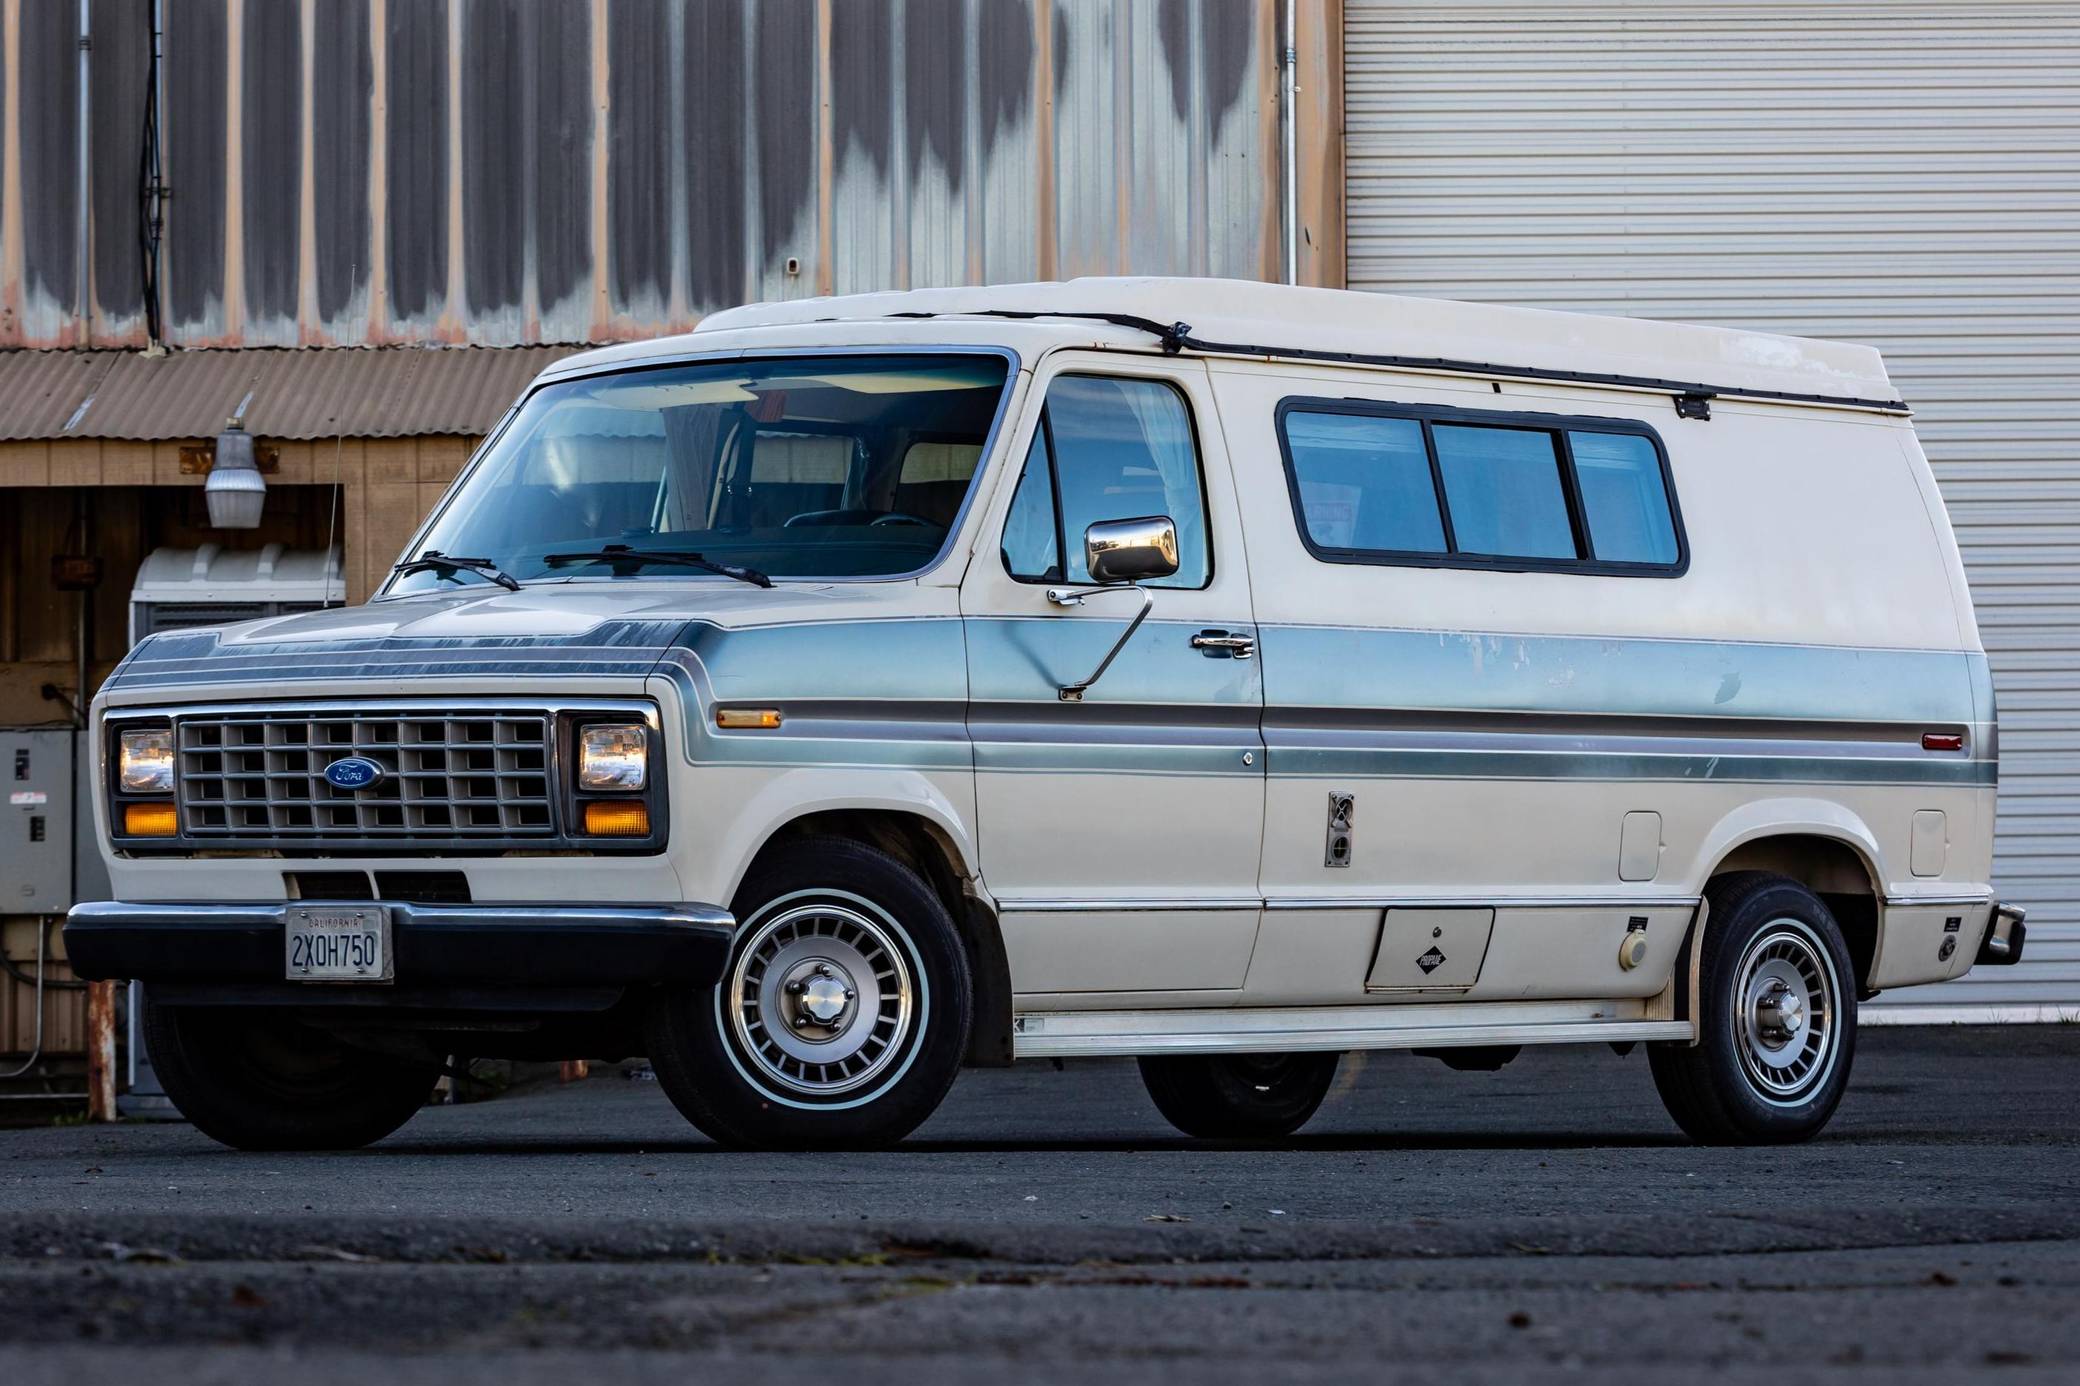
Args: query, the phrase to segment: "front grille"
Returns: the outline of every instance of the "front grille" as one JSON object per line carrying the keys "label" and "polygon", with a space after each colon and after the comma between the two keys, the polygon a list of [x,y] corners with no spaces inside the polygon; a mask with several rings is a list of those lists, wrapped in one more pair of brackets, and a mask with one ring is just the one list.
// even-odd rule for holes
{"label": "front grille", "polygon": [[[178,795],[183,833],[191,839],[362,840],[391,838],[421,840],[524,839],[555,836],[557,827],[550,780],[550,718],[543,712],[430,712],[357,709],[177,715]],[[335,788],[323,778],[327,765],[346,756],[366,757],[386,771],[378,783],[354,792]]]}

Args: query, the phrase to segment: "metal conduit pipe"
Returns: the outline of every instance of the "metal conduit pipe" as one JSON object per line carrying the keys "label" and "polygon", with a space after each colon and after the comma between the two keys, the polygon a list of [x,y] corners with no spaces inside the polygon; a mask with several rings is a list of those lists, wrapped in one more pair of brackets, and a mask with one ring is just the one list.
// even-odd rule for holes
{"label": "metal conduit pipe", "polygon": [[78,344],[83,348],[91,344],[91,28],[91,0],[78,0],[77,75],[77,132],[75,282],[75,315]]}
{"label": "metal conduit pipe", "polygon": [[1289,285],[1298,283],[1299,232],[1297,171],[1297,9],[1299,0],[1284,0],[1281,75],[1282,205],[1281,218],[1284,282]]}
{"label": "metal conduit pipe", "polygon": [[[90,725],[90,707],[93,691],[90,686],[93,625],[93,591],[91,585],[82,585],[78,593],[75,639],[76,677],[73,712],[76,728],[83,731]],[[78,535],[79,552],[88,555],[95,554],[95,540],[92,531],[92,512],[87,490],[82,487],[74,491],[74,532]]]}
{"label": "metal conduit pipe", "polygon": [[166,193],[164,154],[165,111],[164,24],[163,0],[152,0],[151,17],[147,137],[144,150],[142,228],[145,239],[145,311],[148,331],[147,356],[165,352],[165,299],[163,287],[163,235]]}

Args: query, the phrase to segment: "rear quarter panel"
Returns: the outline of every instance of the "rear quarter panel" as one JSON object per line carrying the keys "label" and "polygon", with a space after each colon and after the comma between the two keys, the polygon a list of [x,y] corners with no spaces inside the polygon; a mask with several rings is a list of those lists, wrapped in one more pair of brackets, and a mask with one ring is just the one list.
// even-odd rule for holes
{"label": "rear quarter panel", "polygon": [[[1265,666],[1269,760],[1263,893],[1300,913],[1266,930],[1265,947],[1285,932],[1304,948],[1308,905],[1357,898],[1640,902],[1697,897],[1724,853],[1759,834],[1806,831],[1839,840],[1867,861],[1883,895],[1984,894],[1990,861],[1992,740],[1983,666],[1953,541],[1907,422],[1874,414],[1715,400],[1710,420],[1681,420],[1665,395],[1217,361],[1216,390],[1241,493]],[[1674,578],[1425,568],[1321,562],[1302,545],[1273,418],[1286,397],[1323,397],[1645,421],[1666,445],[1691,553],[1687,571]],[[1661,815],[1660,865],[1650,880],[1619,880],[1621,822],[1634,811]],[[1358,794],[1356,852],[1349,868],[1323,869],[1323,807],[1332,788]],[[1946,814],[1951,845],[1939,876],[1918,878],[1908,870],[1913,816],[1930,808]],[[1968,730],[1968,751],[1947,756],[1921,751],[1919,734],[1932,726]]]}

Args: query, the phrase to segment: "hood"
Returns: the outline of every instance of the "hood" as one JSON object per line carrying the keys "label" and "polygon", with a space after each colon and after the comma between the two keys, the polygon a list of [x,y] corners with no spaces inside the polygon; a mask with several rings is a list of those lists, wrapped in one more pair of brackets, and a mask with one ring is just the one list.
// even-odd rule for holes
{"label": "hood", "polygon": [[767,590],[722,581],[664,584],[646,581],[533,584],[516,593],[496,588],[388,599],[358,607],[322,610],[205,629],[161,632],[139,643],[108,680],[107,689],[129,691],[231,683],[332,683],[344,680],[467,677],[589,678],[646,676],[694,621],[729,627],[865,614],[886,602],[887,589],[911,584],[783,584]]}

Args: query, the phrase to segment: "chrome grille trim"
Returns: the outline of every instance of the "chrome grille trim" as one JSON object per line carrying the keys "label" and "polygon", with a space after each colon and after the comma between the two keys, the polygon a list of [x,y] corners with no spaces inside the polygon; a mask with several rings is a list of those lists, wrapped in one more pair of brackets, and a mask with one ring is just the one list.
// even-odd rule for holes
{"label": "chrome grille trim", "polygon": [[[512,839],[555,836],[557,827],[552,779],[553,728],[547,712],[467,709],[443,712],[360,708],[314,708],[296,712],[190,714],[175,717],[177,799],[183,834],[193,839],[284,838],[479,838]],[[384,766],[382,781],[356,792],[335,788],[322,777],[326,765],[346,756],[362,756]]]}
{"label": "chrome grille trim", "polygon": [[[571,724],[600,717],[644,723],[651,730],[653,763],[662,765],[662,723],[657,705],[648,699],[580,696],[488,696],[229,700],[215,703],[135,704],[107,709],[101,720],[102,788],[107,797],[113,845],[119,854],[133,856],[264,853],[287,857],[496,855],[509,852],[655,855],[668,839],[669,813],[662,775],[654,775],[645,796],[653,826],[647,839],[596,838],[578,831],[568,760]],[[404,828],[375,811],[376,826],[363,829],[358,807],[352,825],[276,823],[295,814],[274,811],[275,792],[245,801],[269,811],[245,815],[250,826],[203,822],[198,831],[189,809],[217,801],[196,795],[184,781],[190,771],[200,772],[196,785],[222,783],[270,785],[267,761],[225,768],[191,762],[182,728],[253,724],[308,728],[315,723],[348,723],[354,752],[343,742],[321,742],[325,756],[303,755],[307,745],[281,733],[282,744],[270,751],[264,731],[259,745],[231,749],[264,753],[295,751],[303,759],[274,766],[282,809],[301,803],[351,803],[355,797],[317,781],[331,799],[310,800],[311,778],[335,757],[359,751],[396,773],[395,750],[432,752],[426,738],[405,737],[401,749],[374,728],[439,722],[445,739],[449,723],[492,722],[490,740],[458,743],[453,749],[494,752],[491,767],[462,765],[464,773],[525,778],[533,772],[518,756],[538,744],[542,751],[542,795],[527,784],[515,799],[546,805],[547,827],[535,827],[532,812],[510,813],[501,794],[498,827],[485,819],[462,830],[426,824],[426,813],[407,814]],[[122,831],[124,807],[155,796],[128,794],[115,783],[112,746],[128,725],[170,725],[175,734],[177,836],[136,838]],[[404,767],[426,785],[444,784],[450,772],[444,762]],[[540,743],[524,736],[501,737],[498,723],[539,729]],[[381,802],[404,804],[403,790]],[[509,764],[497,764],[502,747]]]}

